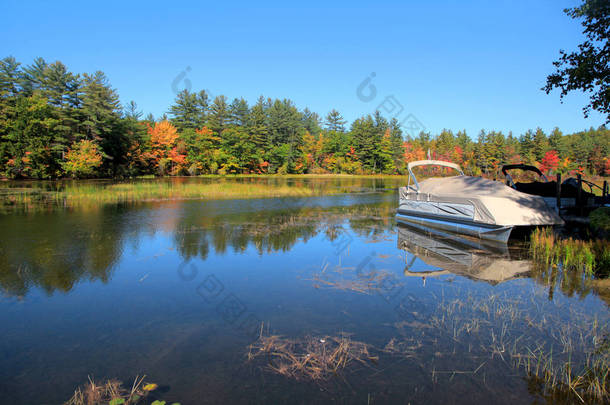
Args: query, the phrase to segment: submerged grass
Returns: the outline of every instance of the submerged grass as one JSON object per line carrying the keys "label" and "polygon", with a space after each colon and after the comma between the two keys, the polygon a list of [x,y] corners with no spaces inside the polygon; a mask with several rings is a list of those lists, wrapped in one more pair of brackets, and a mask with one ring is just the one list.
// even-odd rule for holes
{"label": "submerged grass", "polygon": [[399,287],[403,284],[396,281],[393,274],[384,270],[373,270],[366,272],[362,269],[338,265],[329,269],[328,263],[324,263],[320,271],[313,273],[312,278],[315,288],[324,287],[346,291],[351,291],[369,295],[380,293],[391,284],[394,289]]}
{"label": "submerged grass", "polygon": [[610,400],[610,347],[607,325],[594,317],[586,317],[571,312],[564,314],[569,320],[552,316],[541,311],[531,311],[524,301],[511,301],[502,296],[493,294],[483,298],[470,296],[465,299],[440,300],[437,312],[432,318],[433,330],[449,337],[458,346],[478,347],[479,354],[489,352],[490,359],[497,358],[512,368],[524,371],[533,391],[555,403],[559,402],[604,403]]}
{"label": "submerged grass", "polygon": [[607,321],[569,310],[561,314],[553,314],[550,310],[554,303],[539,302],[533,290],[525,293],[523,299],[515,299],[505,293],[448,298],[443,295],[435,298],[435,310],[429,315],[420,314],[421,308],[416,308],[412,322],[402,321],[395,324],[398,334],[385,344],[377,345],[353,340],[344,335],[336,336],[289,338],[261,331],[258,340],[248,347],[247,356],[249,362],[258,361],[263,369],[295,380],[307,380],[322,383],[336,376],[345,382],[349,373],[354,373],[367,366],[374,376],[391,369],[391,365],[405,360],[431,375],[433,383],[447,383],[459,376],[473,382],[476,377],[487,386],[486,375],[514,376],[516,371],[523,375],[533,394],[547,398],[550,403],[607,403],[610,399],[610,345]]}
{"label": "submerged grass", "polygon": [[276,335],[264,335],[262,326],[258,340],[249,346],[247,357],[249,362],[261,357],[266,358],[268,369],[280,375],[298,380],[305,380],[322,381],[340,374],[344,369],[355,364],[369,366],[371,362],[378,361],[379,357],[371,355],[368,345],[362,342],[352,340],[347,336],[326,336],[319,338],[309,336],[301,339],[291,339]]}

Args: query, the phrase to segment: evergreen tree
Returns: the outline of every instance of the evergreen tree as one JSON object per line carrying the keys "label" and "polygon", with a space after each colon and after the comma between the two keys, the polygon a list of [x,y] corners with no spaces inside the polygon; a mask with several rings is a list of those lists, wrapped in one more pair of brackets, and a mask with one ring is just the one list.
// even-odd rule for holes
{"label": "evergreen tree", "polygon": [[196,102],[198,110],[197,124],[197,128],[201,128],[207,124],[207,115],[209,111],[209,99],[208,95],[205,90],[201,90],[197,95]]}
{"label": "evergreen tree", "polygon": [[177,95],[173,105],[169,108],[169,113],[172,117],[170,121],[180,131],[187,129],[195,129],[200,126],[201,112],[198,95],[196,93],[192,93],[188,90],[184,89]]}
{"label": "evergreen tree", "polygon": [[403,134],[397,119],[393,118],[390,122],[389,126],[390,132],[390,136],[392,156],[393,164],[395,168],[399,173],[403,173],[405,169],[406,165],[403,158],[404,154],[404,143]]}
{"label": "evergreen tree", "polygon": [[338,111],[333,108],[327,115],[325,121],[325,126],[328,131],[345,132],[345,126],[346,122]]}
{"label": "evergreen tree", "polygon": [[390,129],[388,128],[383,135],[379,144],[377,151],[379,162],[379,166],[382,172],[388,174],[394,174],[396,171],[396,167],[394,163],[392,146],[392,142],[391,138]]}
{"label": "evergreen tree", "polygon": [[85,119],[82,123],[85,139],[91,140],[97,143],[102,148],[102,154],[106,159],[103,169],[109,175],[118,175],[120,166],[125,163],[127,153],[129,146],[129,141],[120,122],[121,107],[119,101],[118,95],[114,89],[110,87],[108,80],[103,72],[98,71],[91,75],[84,73],[83,78],[82,114]]}
{"label": "evergreen tree", "polygon": [[264,98],[260,96],[256,104],[252,107],[248,122],[248,129],[251,139],[261,154],[264,149],[267,145],[267,139],[269,131],[267,123],[266,104]]}
{"label": "evergreen tree", "polygon": [[320,134],[321,132],[320,122],[320,118],[317,113],[311,111],[307,108],[305,108],[302,113],[303,121],[303,125],[306,131],[316,136]]}
{"label": "evergreen tree", "polygon": [[438,158],[449,159],[453,151],[456,143],[454,133],[450,130],[443,129],[437,138],[436,143],[436,150]]}
{"label": "evergreen tree", "polygon": [[293,173],[295,169],[297,159],[301,157],[303,144],[303,136],[305,132],[301,114],[289,99],[279,100],[276,99],[268,109],[268,124],[269,128],[268,141],[272,147],[269,156],[269,161],[272,165],[271,170],[277,169],[279,173]]}
{"label": "evergreen tree", "polygon": [[42,58],[40,57],[35,59],[33,63],[23,68],[21,76],[21,85],[22,91],[24,96],[28,96],[32,95],[35,90],[40,90],[44,86],[45,78],[45,71],[47,67],[47,62]]}
{"label": "evergreen tree", "polygon": [[510,133],[506,137],[502,132],[482,130],[475,144],[464,131],[444,130],[434,135],[421,131],[415,139],[405,140],[397,119],[388,122],[379,112],[358,118],[352,123],[350,131],[345,130],[345,121],[335,109],[326,116],[323,131],[318,115],[306,108],[301,113],[289,99],[273,100],[260,97],[251,109],[243,98],[237,98],[228,106],[225,96],[218,96],[210,107],[206,92],[181,92],[169,110],[174,126],[162,116],[157,122],[150,113],[143,121],[141,112],[133,100],[122,109],[117,94],[102,72],[81,75],[72,73],[60,61],[48,64],[41,58],[22,68],[14,58],[8,57],[0,60],[0,175],[10,177],[53,178],[68,174],[74,176],[119,176],[159,172],[172,174],[187,173],[298,173],[315,170],[349,173],[403,173],[407,160],[423,159],[428,151],[433,151],[436,158],[454,161],[475,173],[495,174],[502,163],[544,163],[546,169],[568,171],[579,168],[591,174],[603,174],[610,165],[610,131],[603,126],[567,135],[555,127],[548,138],[540,128],[525,133],[517,139]]}
{"label": "evergreen tree", "polygon": [[211,130],[222,137],[222,131],[225,129],[229,122],[229,108],[227,103],[227,99],[224,95],[220,95],[215,98],[209,112],[208,121],[208,125]]}
{"label": "evergreen tree", "polygon": [[20,72],[19,68],[20,64],[16,61],[14,57],[7,57],[0,60],[0,98],[4,99],[17,97],[19,91],[20,79]]}
{"label": "evergreen tree", "polygon": [[560,131],[558,127],[555,127],[552,131],[548,138],[549,148],[553,150],[557,151],[560,157],[564,156],[565,151],[563,147],[562,142],[563,135],[561,131]]}
{"label": "evergreen tree", "polygon": [[5,168],[8,161],[11,157],[10,150],[10,142],[7,136],[12,123],[15,118],[17,101],[20,89],[19,87],[20,77],[19,63],[12,57],[8,57],[0,60],[0,173],[5,171],[2,169]]}
{"label": "evergreen tree", "polygon": [[46,66],[43,72],[44,80],[41,86],[40,91],[48,100],[51,105],[55,106],[56,116],[58,123],[55,129],[57,133],[54,148],[63,155],[76,138],[81,137],[79,125],[81,120],[79,108],[81,107],[81,83],[78,75],[71,74],[65,65],[60,62],[56,62]]}
{"label": "evergreen tree", "polygon": [[545,133],[542,129],[538,127],[535,132],[533,140],[533,155],[537,162],[540,162],[548,149],[548,140]]}
{"label": "evergreen tree", "polygon": [[532,131],[530,129],[520,136],[519,141],[519,148],[520,154],[524,163],[531,163],[535,160],[534,147],[534,136]]}
{"label": "evergreen tree", "polygon": [[250,112],[248,104],[246,100],[242,98],[235,98],[231,104],[229,110],[229,121],[231,125],[237,126],[244,127],[248,124],[249,114]]}
{"label": "evergreen tree", "polygon": [[376,153],[379,142],[377,142],[378,135],[375,123],[370,114],[365,117],[359,118],[354,121],[351,128],[353,146],[355,150],[356,155],[363,165],[363,169],[376,173],[379,171],[379,167]]}
{"label": "evergreen tree", "polygon": [[139,110],[139,109],[136,102],[132,100],[125,107],[123,113],[125,118],[128,119],[136,121],[140,120],[143,114],[143,112]]}

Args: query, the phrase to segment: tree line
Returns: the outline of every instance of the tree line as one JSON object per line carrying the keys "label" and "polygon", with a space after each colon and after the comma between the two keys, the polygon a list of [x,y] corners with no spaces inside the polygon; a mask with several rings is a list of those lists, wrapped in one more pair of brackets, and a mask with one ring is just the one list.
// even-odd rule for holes
{"label": "tree line", "polygon": [[11,56],[0,60],[0,176],[7,178],[26,178],[49,179],[65,177],[131,177],[145,175],[251,174],[343,173],[354,174],[403,174],[408,162],[428,157],[460,163],[468,173],[476,175],[497,173],[502,164],[523,162],[537,165],[547,172],[579,172],[598,175],[610,175],[610,131],[603,126],[572,134],[564,134],[556,127],[549,135],[539,128],[517,136],[496,131],[481,131],[475,141],[464,131],[443,130],[438,135],[423,131],[414,136],[404,134],[396,119],[387,119],[377,112],[358,118],[349,125],[339,112],[333,109],[324,118],[306,108],[300,111],[291,100],[259,97],[252,106],[243,98],[228,99],[222,95],[212,98],[204,91],[182,90],[163,117],[144,116],[134,101],[122,106],[118,95],[103,72],[74,74],[60,61],[49,63],[40,57],[24,67]]}

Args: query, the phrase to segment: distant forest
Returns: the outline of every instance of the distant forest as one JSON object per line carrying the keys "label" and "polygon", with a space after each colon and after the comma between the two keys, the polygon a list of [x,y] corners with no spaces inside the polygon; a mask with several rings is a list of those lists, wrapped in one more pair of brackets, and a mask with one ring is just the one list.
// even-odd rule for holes
{"label": "distant forest", "polygon": [[564,134],[556,127],[549,135],[539,128],[517,135],[484,129],[473,139],[464,131],[443,130],[440,134],[421,132],[414,137],[404,134],[396,119],[387,120],[378,112],[358,118],[348,126],[339,111],[332,110],[324,118],[306,108],[300,111],[292,101],[260,97],[253,106],[241,97],[230,101],[223,94],[211,100],[205,91],[191,92],[187,90],[180,92],[163,117],[144,116],[134,101],[122,106],[118,95],[103,72],[72,74],[62,62],[48,63],[40,57],[25,67],[11,57],[0,60],[0,177],[47,179],[66,177],[82,178],[101,177],[130,177],[149,175],[347,173],[352,174],[403,174],[408,162],[428,157],[460,163],[467,173],[495,175],[503,164],[524,162],[536,165],[547,173],[581,173],[589,175],[610,175],[610,131],[603,126],[572,134]]}

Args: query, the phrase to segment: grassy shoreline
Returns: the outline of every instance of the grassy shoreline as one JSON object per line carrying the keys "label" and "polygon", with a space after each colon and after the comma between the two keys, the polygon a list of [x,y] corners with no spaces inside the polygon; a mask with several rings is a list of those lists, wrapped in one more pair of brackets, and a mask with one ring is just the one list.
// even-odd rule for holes
{"label": "grassy shoreline", "polygon": [[[64,206],[73,207],[86,205],[148,202],[151,201],[186,200],[198,199],[205,200],[294,197],[305,197],[342,194],[367,189],[377,179],[401,179],[396,176],[309,175],[305,176],[297,175],[276,176],[272,175],[245,175],[223,176],[211,175],[209,176],[187,177],[141,178],[119,182],[101,179],[87,180],[35,181],[7,183],[6,187],[0,186],[0,207],[7,210],[17,207],[32,210],[39,206]],[[389,181],[394,187],[402,183],[398,181]],[[334,178],[341,181],[334,182]]]}
{"label": "grassy shoreline", "polygon": [[33,208],[37,205],[76,206],[95,204],[111,204],[144,202],[168,200],[184,200],[197,199],[206,200],[284,197],[307,197],[317,195],[316,191],[312,188],[254,184],[226,183],[200,184],[141,183],[118,183],[120,184],[102,185],[89,184],[76,186],[68,186],[59,191],[32,190],[20,189],[0,195],[0,199],[5,207],[18,206]]}

